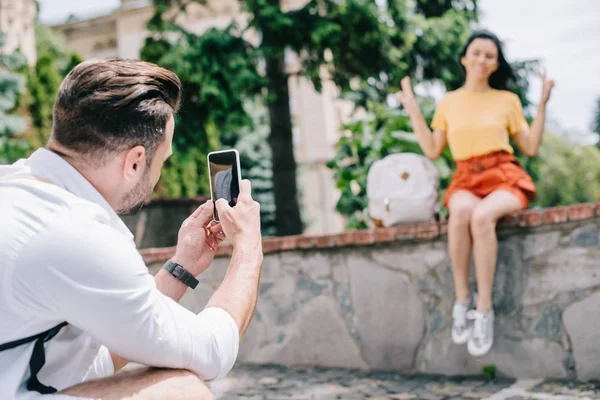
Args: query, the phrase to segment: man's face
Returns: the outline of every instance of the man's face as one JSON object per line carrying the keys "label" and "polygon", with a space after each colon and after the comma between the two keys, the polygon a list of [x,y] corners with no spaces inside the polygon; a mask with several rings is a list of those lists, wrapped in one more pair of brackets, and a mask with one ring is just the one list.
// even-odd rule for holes
{"label": "man's face", "polygon": [[132,189],[125,193],[120,202],[117,213],[121,215],[132,215],[140,211],[147,199],[149,199],[154,188],[160,179],[161,171],[165,161],[172,155],[172,142],[174,131],[174,119],[172,115],[167,122],[165,139],[158,147],[155,153],[149,168],[146,162],[144,164],[141,177]]}

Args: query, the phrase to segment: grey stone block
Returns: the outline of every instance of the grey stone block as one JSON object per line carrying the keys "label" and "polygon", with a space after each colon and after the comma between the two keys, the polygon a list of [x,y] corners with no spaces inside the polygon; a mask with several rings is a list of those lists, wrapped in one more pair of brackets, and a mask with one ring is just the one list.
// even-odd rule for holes
{"label": "grey stone block", "polygon": [[523,241],[523,258],[527,260],[545,253],[552,250],[558,246],[561,238],[561,233],[557,231],[553,231],[551,232],[530,234],[525,237]]}
{"label": "grey stone block", "polygon": [[494,284],[492,294],[494,310],[497,315],[511,315],[519,310],[526,279],[526,273],[522,261],[522,246],[518,239],[514,237],[499,243],[497,263]]}
{"label": "grey stone block", "polygon": [[600,293],[596,293],[583,300],[568,306],[563,314],[563,320],[571,342],[575,363],[578,378],[582,380],[600,379],[600,346],[597,344],[600,337],[600,318],[598,318],[600,307]]}
{"label": "grey stone block", "polygon": [[375,369],[404,369],[412,367],[414,356],[424,332],[424,306],[416,288],[401,274],[367,263],[362,260],[352,258],[348,260],[351,279],[351,296],[364,355],[367,362]]}
{"label": "grey stone block", "polygon": [[[272,253],[264,256],[263,262],[261,270],[261,279],[273,279],[278,277],[282,275],[281,255],[277,253]],[[227,262],[229,262],[229,257],[227,257]]]}
{"label": "grey stone block", "polygon": [[[369,253],[373,261],[382,266],[405,272],[413,276],[425,276],[430,268],[427,258],[432,262],[439,258],[444,259],[445,255],[441,249],[433,249],[431,245],[426,245],[420,245],[413,247],[406,246],[399,248],[383,248]],[[432,255],[431,252],[438,253]]]}
{"label": "grey stone block", "polygon": [[[302,273],[313,279],[319,279],[330,278],[332,271],[332,267],[337,265],[340,257],[331,252],[316,251],[308,252],[309,251],[302,253],[301,259],[297,265]],[[282,256],[285,257],[287,253],[283,253]]]}
{"label": "grey stone block", "polygon": [[444,315],[438,310],[436,310],[432,315],[431,320],[429,324],[428,330],[428,334],[432,334],[437,332],[441,330],[445,327],[445,322]]}
{"label": "grey stone block", "polygon": [[333,279],[336,283],[343,284],[348,284],[350,279],[349,277],[349,273],[346,265],[337,265],[333,267],[332,276],[333,274]]}
{"label": "grey stone block", "polygon": [[543,308],[542,313],[534,323],[533,332],[536,336],[559,342],[561,342],[563,334],[561,308],[556,304],[551,304]]}
{"label": "grey stone block", "polygon": [[308,366],[317,365],[327,367],[337,367],[355,369],[367,369],[368,365],[361,359],[359,348],[350,335],[337,309],[337,305],[333,299],[325,297],[319,297],[304,306],[297,316],[293,324],[289,327],[287,339],[283,342],[281,348],[272,355],[272,362],[279,364],[293,366]]}
{"label": "grey stone block", "polygon": [[530,266],[522,301],[523,307],[547,302],[562,293],[591,288],[600,285],[600,273],[598,269],[598,260],[600,260],[600,248],[577,248],[559,248],[545,255],[536,258]]}
{"label": "grey stone block", "polygon": [[544,377],[563,378],[567,376],[563,363],[565,353],[557,343],[540,339],[516,341],[497,336],[489,353],[482,357],[476,358],[469,355],[465,345],[460,346],[453,343],[451,339],[450,327],[430,337],[420,351],[416,368],[421,372],[451,375],[479,375],[485,365],[494,364],[501,376],[524,378],[535,378]]}
{"label": "grey stone block", "polygon": [[590,224],[576,229],[571,233],[570,238],[570,243],[575,246],[584,247],[593,247],[598,245],[599,236],[598,226],[595,224]]}

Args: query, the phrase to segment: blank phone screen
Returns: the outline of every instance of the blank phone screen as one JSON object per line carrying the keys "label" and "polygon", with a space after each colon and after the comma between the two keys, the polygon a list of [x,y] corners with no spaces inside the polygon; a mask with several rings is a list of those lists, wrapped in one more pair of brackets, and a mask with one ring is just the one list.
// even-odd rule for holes
{"label": "blank phone screen", "polygon": [[[239,174],[238,169],[239,167],[235,151],[230,152],[222,152],[209,155],[208,163],[212,190],[212,197],[215,202],[219,199],[225,199],[231,208],[236,205],[239,194]],[[215,220],[219,221],[216,207],[215,209]]]}

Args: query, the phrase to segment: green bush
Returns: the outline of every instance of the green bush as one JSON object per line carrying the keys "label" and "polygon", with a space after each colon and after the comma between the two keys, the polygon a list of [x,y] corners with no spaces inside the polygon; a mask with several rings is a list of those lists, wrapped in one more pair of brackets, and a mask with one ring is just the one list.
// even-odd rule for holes
{"label": "green bush", "polygon": [[540,147],[538,175],[535,181],[537,189],[537,195],[532,205],[546,207],[596,201],[600,198],[600,150],[593,145],[585,146],[573,143],[562,137],[554,135],[546,135]]}

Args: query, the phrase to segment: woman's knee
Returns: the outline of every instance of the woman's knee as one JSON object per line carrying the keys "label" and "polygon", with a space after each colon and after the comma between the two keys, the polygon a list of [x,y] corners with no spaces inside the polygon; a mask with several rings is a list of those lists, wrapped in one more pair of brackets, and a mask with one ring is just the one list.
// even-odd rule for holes
{"label": "woman's knee", "polygon": [[476,204],[472,202],[468,201],[456,201],[450,204],[449,215],[450,223],[454,225],[469,226]]}
{"label": "woman's knee", "polygon": [[496,222],[496,218],[494,214],[484,207],[475,207],[472,213],[470,222],[471,232],[475,236],[488,233],[491,231],[495,231]]}

